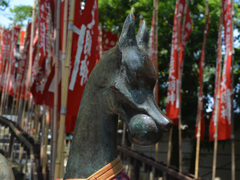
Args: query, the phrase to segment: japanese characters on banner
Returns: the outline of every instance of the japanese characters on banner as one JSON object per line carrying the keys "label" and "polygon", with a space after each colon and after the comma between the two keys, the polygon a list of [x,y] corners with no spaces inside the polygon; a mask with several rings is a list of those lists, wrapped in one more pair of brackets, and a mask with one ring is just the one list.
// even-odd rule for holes
{"label": "japanese characters on banner", "polygon": [[3,36],[2,38],[3,44],[2,42],[2,47],[1,54],[2,52],[2,57],[3,63],[7,58],[7,61],[10,57],[10,53],[11,37],[11,30],[6,30],[6,28],[3,32]]}
{"label": "japanese characters on banner", "polygon": [[115,46],[118,40],[118,36],[117,35],[112,33],[108,31],[102,30],[102,47],[103,55],[109,50]]}
{"label": "japanese characters on banner", "polygon": [[14,27],[13,35],[12,48],[11,62],[10,63],[12,67],[10,68],[11,70],[9,78],[9,85],[8,89],[9,95],[13,96],[14,95],[15,87],[15,63],[14,52],[16,48],[16,45],[18,38],[20,30],[20,27]]}
{"label": "japanese characters on banner", "polygon": [[[76,119],[82,95],[85,85],[92,70],[99,58],[98,38],[99,34],[98,25],[98,0],[88,0],[85,5],[85,8],[81,14],[80,7],[80,1],[76,1],[75,4],[74,20],[73,29],[73,34],[72,47],[70,68],[68,98],[67,107],[66,122],[65,127],[66,132],[73,132]],[[44,91],[44,103],[49,106],[53,108],[53,101],[55,77],[55,71],[53,67],[46,83]],[[61,89],[59,84],[59,100],[61,97]]]}
{"label": "japanese characters on banner", "polygon": [[39,33],[39,43],[40,53],[41,53],[39,65],[43,62],[43,60],[47,55],[47,28],[48,24],[49,6],[49,1],[47,0],[40,0],[40,9],[39,16],[40,14],[39,25],[40,26]]}
{"label": "japanese characters on banner", "polygon": [[38,70],[38,72],[36,76],[32,86],[31,87],[31,91],[34,98],[35,105],[36,104],[43,104],[43,93],[45,85],[47,81],[47,76],[48,74],[46,66],[46,58],[44,58],[42,63]]}
{"label": "japanese characters on banner", "polygon": [[[204,67],[205,51],[206,38],[208,33],[209,27],[209,14],[207,14],[206,17],[206,21],[204,31],[204,36],[201,55],[199,66],[199,87],[198,100],[198,104],[197,115],[195,129],[195,138],[197,138],[197,136],[200,136],[200,140],[203,141],[204,139],[205,129],[205,125],[203,113],[203,71]],[[198,132],[198,125],[199,117],[201,120],[201,131],[199,135],[197,134]]]}
{"label": "japanese characters on banner", "polygon": [[[222,0],[223,14],[224,33],[225,41],[225,53],[221,83],[220,90],[220,96],[219,113],[218,111],[219,115],[218,124],[218,132],[217,139],[220,140],[224,140],[229,139],[231,138],[232,110],[232,102],[231,104],[232,99],[231,95],[232,95],[231,73],[232,55],[232,47],[233,49],[232,42],[233,44],[232,33],[233,29],[232,28],[232,1],[228,0]],[[213,120],[210,124],[209,133],[209,139],[210,141],[214,139],[215,129],[216,121],[214,121],[216,118],[213,118]]]}
{"label": "japanese characters on banner", "polygon": [[99,34],[98,23],[98,0],[87,0],[85,7],[81,15],[79,9],[80,5],[80,1],[76,1],[75,8],[75,13],[73,31],[72,52],[70,73],[69,82],[68,98],[67,107],[67,117],[72,117],[66,119],[66,132],[73,132],[76,119],[81,99],[84,89],[85,85],[92,70],[97,62],[99,58],[98,39]]}
{"label": "japanese characters on banner", "polygon": [[[150,32],[149,47],[148,52],[149,56],[153,63],[156,71],[158,75],[158,61],[157,63],[158,59],[157,57],[158,55],[157,48],[157,44],[155,38],[155,33],[154,29],[155,23],[155,13],[153,13],[152,18],[152,20]],[[154,88],[154,93],[155,99],[157,103],[158,104],[159,104],[158,95],[158,80],[157,78],[157,82]]]}
{"label": "japanese characters on banner", "polygon": [[209,127],[209,141],[213,141],[214,140],[214,136],[216,124],[217,114],[218,116],[217,110],[218,108],[217,99],[219,96],[218,91],[218,87],[220,87],[221,68],[221,53],[222,43],[221,45],[222,39],[222,14],[221,12],[219,19],[219,27],[218,34],[217,51],[216,69],[215,81],[214,96],[214,101],[212,114]]}
{"label": "japanese characters on banner", "polygon": [[[168,85],[167,104],[166,109],[166,113],[167,117],[173,120],[173,124],[177,126],[178,124],[178,120],[180,101],[181,96],[180,95],[179,90],[180,92],[181,75],[180,76],[178,75],[182,73],[183,60],[184,52],[184,48],[188,39],[189,39],[192,29],[192,21],[190,17],[190,11],[189,7],[187,7],[185,23],[182,25],[182,21],[183,13],[185,5],[185,0],[180,0],[178,5],[178,1],[177,1],[175,9],[174,21],[172,39],[171,55],[170,62],[169,80]],[[178,27],[180,27],[181,32],[178,32]],[[180,63],[179,65],[178,58],[180,58]],[[180,50],[179,55],[178,52],[178,47]],[[180,73],[178,72],[179,70],[180,68]],[[177,41],[180,40],[180,42]],[[177,46],[180,45],[180,47]]]}
{"label": "japanese characters on banner", "polygon": [[[33,67],[32,76],[34,76],[35,77],[33,82],[32,83],[31,90],[32,96],[33,94],[35,104],[43,104],[43,93],[45,85],[47,81],[48,72],[48,68],[46,66],[46,59],[47,59],[50,48],[49,39],[50,24],[48,23],[49,11],[49,2],[47,1],[41,0],[40,3],[40,17],[39,22],[40,20],[39,38],[39,42],[40,48],[39,46],[40,54],[40,58],[38,63],[36,59],[37,57],[36,55],[34,60]],[[36,48],[34,48],[35,52]]]}
{"label": "japanese characters on banner", "polygon": [[1,89],[3,90],[4,81],[6,77],[8,66],[7,65],[7,61],[10,57],[10,47],[11,41],[10,43],[11,39],[11,30],[8,30],[4,29],[2,35],[2,39],[1,56],[2,67],[1,74]]}
{"label": "japanese characters on banner", "polygon": [[[24,49],[22,54],[18,61],[17,77],[16,82],[16,88],[17,94],[22,93],[20,94],[24,95],[25,82],[23,81],[27,71],[26,68],[27,70],[26,66],[29,54],[30,39],[31,29],[31,23],[29,23],[27,27],[27,32],[26,30],[27,36],[26,34],[25,40]],[[20,98],[20,96],[17,97]]]}

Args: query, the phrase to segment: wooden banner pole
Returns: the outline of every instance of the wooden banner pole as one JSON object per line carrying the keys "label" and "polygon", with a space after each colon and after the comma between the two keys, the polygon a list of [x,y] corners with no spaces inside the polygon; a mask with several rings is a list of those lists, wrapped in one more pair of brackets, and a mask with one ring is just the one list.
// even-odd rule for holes
{"label": "wooden banner pole", "polygon": [[35,26],[35,20],[34,22],[35,16],[35,8],[36,0],[35,0],[33,5],[32,12],[32,17],[31,34],[30,40],[29,55],[28,67],[26,83],[25,95],[25,99],[22,113],[21,124],[22,129],[24,125],[25,112],[27,103],[27,97],[29,93],[29,89],[31,82],[32,63],[33,47],[33,42]]}
{"label": "wooden banner pole", "polygon": [[[15,21],[11,32],[10,50],[10,53],[8,63],[7,60],[5,60],[8,66],[7,67],[7,75],[4,76],[4,82],[2,94],[1,101],[1,114],[3,111],[4,107],[4,103],[6,100],[7,97],[7,101],[8,99],[8,91],[9,83],[11,72],[13,57],[12,58],[13,43],[14,33]],[[8,106],[8,100],[7,102],[6,107],[5,106],[6,110]],[[4,92],[5,90],[5,94]]]}
{"label": "wooden banner pole", "polygon": [[[63,73],[62,77],[61,106],[60,124],[59,131],[57,154],[57,158],[55,164],[55,179],[57,178],[61,178],[60,170],[61,168],[61,164],[63,165],[64,158],[63,155],[62,151],[63,151],[65,133],[64,131],[65,123],[67,108],[67,98],[68,94],[69,74],[71,55],[72,43],[73,29],[69,28],[68,31],[68,39],[67,37],[68,42],[66,44],[67,29],[67,14],[68,4],[67,0],[65,0],[64,15],[64,19],[63,40],[62,55],[63,53],[62,60],[62,73]],[[71,0],[70,9],[69,23],[69,27],[73,26],[74,16],[75,0]],[[66,51],[66,46],[67,44],[67,49]],[[66,55],[67,52],[67,57]]]}
{"label": "wooden banner pole", "polygon": [[42,172],[45,176],[46,173],[47,161],[47,154],[48,138],[49,124],[50,118],[49,109],[50,108],[46,107],[46,114],[47,112],[45,120],[46,121],[45,124],[46,126],[44,130],[45,131],[44,136],[44,141],[43,156],[42,168]]}
{"label": "wooden banner pole", "polygon": [[[201,81],[202,87],[200,87],[199,95],[200,99],[198,105],[197,123],[197,136],[196,149],[195,166],[195,179],[199,178],[198,177],[199,171],[199,157],[200,149],[201,131],[201,115],[203,104],[203,77],[202,79],[202,83]],[[205,47],[207,35],[207,32],[205,28],[204,29],[203,45],[201,46]],[[207,17],[209,13],[208,4],[208,0],[206,0],[205,9],[205,17]],[[205,60],[205,54],[206,53],[202,52],[203,53],[203,64]],[[206,18],[205,27],[206,27],[207,20]],[[205,50],[204,48],[203,51]]]}
{"label": "wooden banner pole", "polygon": [[[6,104],[5,109],[6,107],[6,112],[8,115],[8,109],[9,93],[9,84],[11,75],[12,67],[12,62],[16,59],[14,59],[12,51],[13,51],[14,44],[13,43],[14,37],[14,33],[15,21],[13,26],[11,38],[10,53],[10,64],[9,71],[7,76],[7,80],[6,93],[5,95],[7,99],[6,100]],[[13,108],[14,103],[13,104],[12,102],[12,107],[10,108]],[[13,103],[14,101],[14,100],[13,98]]]}
{"label": "wooden banner pole", "polygon": [[33,134],[34,138],[34,142],[36,143],[38,138],[38,122],[39,116],[40,106],[39,105],[35,105],[35,109],[34,124],[34,136]]}
{"label": "wooden banner pole", "polygon": [[44,153],[45,140],[45,136],[46,132],[45,128],[46,120],[46,113],[47,109],[45,105],[43,107],[42,117],[41,121],[42,119],[42,134],[41,138],[40,151],[40,163],[43,167],[43,161],[44,157],[43,153],[44,155],[43,151]]}
{"label": "wooden banner pole", "polygon": [[171,163],[171,156],[172,142],[172,136],[173,132],[171,131],[173,131],[173,127],[172,126],[169,132],[169,137],[168,146],[167,161],[167,166],[169,167]]}
{"label": "wooden banner pole", "polygon": [[[181,35],[180,37],[181,29],[181,25],[182,15],[181,17],[178,13],[178,25],[177,29],[178,33],[177,40],[178,38],[177,58],[178,56],[178,82],[177,82],[179,85],[177,92],[178,94],[178,99],[177,101],[179,109],[178,114],[178,128],[179,148],[179,171],[181,174],[182,170],[182,132],[181,127],[182,123],[181,114],[181,79],[182,81],[181,74],[181,62],[180,58],[181,54],[180,55],[181,41]],[[184,9],[184,16],[185,16],[187,8],[187,6],[188,2],[186,1]],[[179,8],[181,6],[178,6],[178,10]],[[180,4],[180,1],[177,2]],[[178,12],[179,14],[179,11]]]}
{"label": "wooden banner pole", "polygon": [[[219,82],[217,90],[217,94],[216,111],[215,121],[216,123],[214,137],[214,147],[213,158],[212,175],[212,179],[214,180],[216,175],[216,171],[217,155],[218,139],[218,123],[219,117],[220,95],[220,85],[221,79],[222,63],[222,51],[220,47],[219,59],[220,57],[220,67],[218,77],[218,82]],[[220,23],[222,27],[223,18],[223,15],[222,6],[220,8]],[[220,42],[218,43],[222,44],[222,38],[220,38]]]}
{"label": "wooden banner pole", "polygon": [[[234,93],[233,89],[234,85],[234,76],[233,72],[234,62],[234,53],[235,55],[234,45],[232,44],[232,65],[231,76],[232,84],[231,89],[232,87],[231,92],[232,90],[231,97],[231,106],[232,116],[232,120],[231,124],[232,122],[231,131],[232,129],[231,136],[231,159],[232,163],[231,168],[231,179],[234,180],[236,179],[235,170],[236,169],[235,162],[235,145],[234,128],[234,121],[233,104],[233,97]],[[234,2],[235,1],[231,0],[232,10],[232,43],[234,42],[233,32],[234,26],[233,15],[234,17]]]}
{"label": "wooden banner pole", "polygon": [[58,89],[59,85],[59,44],[60,38],[59,40],[60,28],[60,5],[61,1],[56,1],[55,8],[55,12],[54,31],[54,51],[53,56],[55,64],[55,86],[54,99],[53,118],[53,128],[52,126],[53,134],[53,143],[51,148],[53,148],[53,158],[51,164],[52,162],[52,173],[53,179],[57,179],[57,176],[55,176],[55,172],[56,172],[58,168],[55,163],[57,156],[57,151],[58,146],[57,144],[57,140],[58,132],[57,134],[58,128],[58,108],[59,104],[58,101],[58,97],[59,91],[58,93],[59,87]]}

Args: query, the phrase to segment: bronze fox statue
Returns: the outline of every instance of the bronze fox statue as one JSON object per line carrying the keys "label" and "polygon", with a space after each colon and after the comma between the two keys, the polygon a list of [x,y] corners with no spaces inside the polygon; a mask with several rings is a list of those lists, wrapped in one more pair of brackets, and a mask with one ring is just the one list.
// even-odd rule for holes
{"label": "bronze fox statue", "polygon": [[119,39],[119,44],[114,47],[99,60],[92,72],[85,87],[84,93],[81,102],[76,123],[65,175],[63,179],[83,178],[87,178],[100,169],[111,162],[118,157],[117,148],[117,132],[118,116],[120,116],[126,123],[131,141],[143,145],[150,145],[158,142],[162,129],[167,129],[173,124],[162,112],[158,107],[154,99],[153,92],[157,77],[156,72],[147,52],[148,34],[148,30],[143,20],[136,37],[135,32],[135,22],[133,16],[129,14],[124,23],[122,32]]}

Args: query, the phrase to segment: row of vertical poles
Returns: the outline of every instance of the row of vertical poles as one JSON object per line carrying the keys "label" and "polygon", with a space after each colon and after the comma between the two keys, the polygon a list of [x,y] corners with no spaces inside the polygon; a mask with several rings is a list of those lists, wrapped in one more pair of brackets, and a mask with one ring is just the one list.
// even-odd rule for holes
{"label": "row of vertical poles", "polygon": [[[0,115],[4,114],[3,113],[4,107],[4,102],[7,96],[8,99],[8,89],[9,83],[11,72],[13,56],[12,52],[14,44],[13,45],[14,33],[15,22],[14,24],[11,32],[10,47],[10,55],[9,60],[5,59],[5,61],[3,62],[7,63],[6,65],[6,69],[8,69],[7,74],[7,75],[2,76],[1,81],[1,83],[4,82],[3,84],[3,88],[1,96],[1,102],[0,111]],[[7,101],[5,105],[8,106],[8,102]],[[4,109],[7,110],[7,108]],[[4,63],[3,66],[4,68]],[[6,81],[6,85],[5,83]],[[6,57],[6,54],[5,55]]]}
{"label": "row of vertical poles", "polygon": [[35,20],[34,22],[35,16],[35,10],[36,0],[35,0],[33,5],[32,12],[32,20],[31,31],[30,42],[29,53],[28,68],[26,82],[25,99],[23,107],[21,122],[21,127],[23,130],[24,126],[25,113],[27,102],[27,96],[30,100],[30,92],[29,94],[32,77],[31,75],[32,69],[32,58],[33,46],[33,42],[35,26]]}

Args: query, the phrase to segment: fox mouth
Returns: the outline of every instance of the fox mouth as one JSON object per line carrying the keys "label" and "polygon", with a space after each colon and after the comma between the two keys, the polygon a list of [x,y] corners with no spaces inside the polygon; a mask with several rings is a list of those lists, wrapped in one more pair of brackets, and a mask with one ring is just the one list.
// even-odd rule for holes
{"label": "fox mouth", "polygon": [[125,121],[128,130],[129,140],[140,145],[146,146],[154,144],[158,142],[161,137],[163,131],[165,131],[169,129],[172,125],[172,121],[167,119],[165,116],[157,106],[150,106],[150,108],[145,108],[145,105],[137,105],[134,107],[127,103],[124,103],[122,114],[122,116],[120,115]]}

